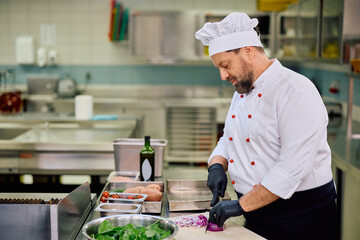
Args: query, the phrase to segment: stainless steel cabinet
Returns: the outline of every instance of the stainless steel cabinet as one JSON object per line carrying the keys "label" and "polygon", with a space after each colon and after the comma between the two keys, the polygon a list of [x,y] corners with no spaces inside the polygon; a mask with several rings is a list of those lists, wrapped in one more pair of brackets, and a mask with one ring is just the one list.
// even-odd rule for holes
{"label": "stainless steel cabinet", "polygon": [[343,33],[342,28],[343,20],[344,0],[334,0],[330,1],[324,1],[323,10],[321,42],[321,57],[325,59],[339,59],[341,56],[341,50],[342,46],[341,45],[343,38]]}
{"label": "stainless steel cabinet", "polygon": [[287,10],[277,14],[277,28],[276,35],[275,56],[284,59],[293,59],[297,60],[306,59],[323,59],[336,61],[340,61],[341,54],[343,10],[343,0],[326,1],[314,0],[300,0],[298,4],[291,7]]}
{"label": "stainless steel cabinet", "polygon": [[307,15],[303,14],[300,16],[290,13],[285,13],[278,16],[279,25],[278,42],[278,49],[277,56],[283,58],[300,58],[298,57],[312,58],[316,57],[316,42],[317,44],[316,36],[316,32],[317,20],[316,13],[308,13]]}

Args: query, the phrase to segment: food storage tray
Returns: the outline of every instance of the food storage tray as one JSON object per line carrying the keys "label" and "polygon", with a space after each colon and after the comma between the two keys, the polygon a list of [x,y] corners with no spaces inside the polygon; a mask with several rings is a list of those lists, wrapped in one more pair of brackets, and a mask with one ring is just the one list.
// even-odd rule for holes
{"label": "food storage tray", "polygon": [[107,178],[107,181],[111,183],[112,184],[118,182],[139,181],[140,179],[140,173],[135,171],[112,171]]}
{"label": "food storage tray", "polygon": [[116,215],[121,214],[140,214],[142,209],[142,205],[140,204],[117,203],[116,203],[101,203],[96,207],[95,211],[100,212],[100,216],[103,217]]}
{"label": "food storage tray", "polygon": [[[142,194],[128,193],[124,193],[110,192],[108,198],[109,202],[122,203],[120,202],[127,203],[137,203],[141,204],[145,201],[148,196],[147,194]],[[115,195],[119,197],[111,197]]]}
{"label": "food storage tray", "polygon": [[[210,205],[212,198],[212,194],[207,185],[207,180],[167,180],[167,194],[169,205],[169,211],[185,211],[202,210],[206,210],[210,209]],[[224,198],[220,198],[220,200],[230,200],[231,198],[226,190]]]}
{"label": "food storage tray", "polygon": [[[108,181],[105,186],[103,191],[113,192],[111,191],[113,190],[125,188],[132,188],[138,186],[143,186],[145,187],[150,184],[155,184],[159,185],[161,189],[160,191],[164,194],[164,186],[164,182],[162,181],[157,181],[147,182],[142,181],[138,181],[134,182],[119,182],[110,184]],[[164,199],[164,195],[163,196],[161,200],[162,201],[144,201],[143,203],[143,207],[142,212],[145,213],[160,214],[162,209],[162,204]]]}

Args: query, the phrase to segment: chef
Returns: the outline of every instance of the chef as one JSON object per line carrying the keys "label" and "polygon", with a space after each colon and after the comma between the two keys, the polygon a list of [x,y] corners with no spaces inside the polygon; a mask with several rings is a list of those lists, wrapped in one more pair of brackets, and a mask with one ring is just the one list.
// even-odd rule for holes
{"label": "chef", "polygon": [[[205,46],[209,46],[209,54],[215,67],[219,68],[221,80],[228,81],[236,88],[225,122],[224,135],[218,142],[209,159],[208,176],[207,184],[213,195],[209,220],[222,226],[229,217],[244,215],[247,228],[268,239],[284,239],[288,240],[301,239],[336,239],[336,193],[332,177],[331,164],[331,152],[327,142],[327,129],[328,119],[327,112],[321,97],[315,87],[309,79],[285,67],[276,59],[268,59],[264,52],[257,27],[258,21],[243,13],[231,13],[220,22],[206,23],[195,35]],[[238,196],[238,200],[218,202],[219,196],[223,197],[227,186],[227,170],[229,174],[230,180]]]}

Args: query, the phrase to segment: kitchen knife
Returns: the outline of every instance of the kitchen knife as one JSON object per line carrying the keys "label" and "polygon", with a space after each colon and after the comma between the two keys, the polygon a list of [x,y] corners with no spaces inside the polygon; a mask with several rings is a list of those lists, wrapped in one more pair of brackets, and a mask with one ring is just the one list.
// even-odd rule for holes
{"label": "kitchen knife", "polygon": [[209,228],[209,222],[210,224],[209,218],[207,224],[205,231],[205,235],[208,230]]}

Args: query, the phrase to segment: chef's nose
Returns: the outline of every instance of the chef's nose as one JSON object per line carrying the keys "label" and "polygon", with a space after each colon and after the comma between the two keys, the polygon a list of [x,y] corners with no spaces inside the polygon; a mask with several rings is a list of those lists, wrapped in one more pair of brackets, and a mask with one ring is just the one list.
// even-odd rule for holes
{"label": "chef's nose", "polygon": [[229,78],[229,74],[225,69],[221,68],[220,71],[220,75],[222,80],[224,81],[228,79]]}

